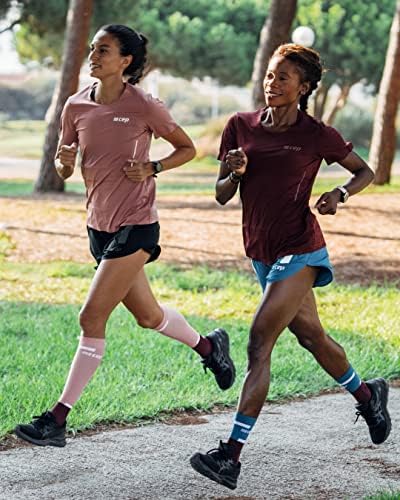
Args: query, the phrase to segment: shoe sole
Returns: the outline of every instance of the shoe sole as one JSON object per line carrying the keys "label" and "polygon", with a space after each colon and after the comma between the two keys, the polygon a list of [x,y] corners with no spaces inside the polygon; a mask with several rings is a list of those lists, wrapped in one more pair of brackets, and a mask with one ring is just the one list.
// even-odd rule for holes
{"label": "shoe sole", "polygon": [[219,330],[221,332],[227,345],[227,359],[229,366],[231,370],[232,376],[228,384],[228,385],[223,387],[219,386],[221,390],[228,390],[234,384],[236,376],[236,370],[233,361],[230,356],[230,342],[228,333],[223,329],[221,327]]}
{"label": "shoe sole", "polygon": [[208,478],[232,490],[236,489],[237,485],[235,481],[235,483],[230,482],[223,478],[207,466],[201,459],[200,454],[194,454],[190,459],[190,463],[192,467],[195,471]]}
{"label": "shoe sole", "polygon": [[385,417],[385,419],[388,423],[387,429],[384,437],[382,441],[376,442],[372,441],[376,444],[382,444],[388,437],[391,431],[391,418],[388,411],[387,406],[388,402],[389,386],[385,379],[381,378],[375,380],[378,380],[376,381],[383,382],[385,390],[382,394],[382,411]]}
{"label": "shoe sole", "polygon": [[67,444],[65,438],[52,438],[48,439],[38,440],[26,434],[18,427],[16,427],[14,433],[20,438],[32,444],[34,444],[40,446],[46,446],[63,447]]}

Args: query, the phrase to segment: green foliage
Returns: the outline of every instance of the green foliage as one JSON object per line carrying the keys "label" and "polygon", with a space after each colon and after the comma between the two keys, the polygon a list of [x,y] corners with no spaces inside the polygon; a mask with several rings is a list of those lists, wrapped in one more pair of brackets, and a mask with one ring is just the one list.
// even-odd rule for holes
{"label": "green foliage", "polygon": [[[93,33],[99,26],[112,22],[118,22],[130,25],[149,37],[149,59],[150,65],[186,78],[210,76],[218,80],[223,84],[245,84],[250,79],[254,56],[257,48],[259,33],[267,12],[268,3],[260,0],[239,0],[226,2],[225,0],[203,0],[196,2],[189,0],[138,0],[129,4],[121,1],[111,2],[100,0],[95,4],[92,26]],[[22,19],[21,28],[17,35],[17,49],[23,62],[30,59],[41,61],[50,56],[57,67],[60,63],[68,1],[53,0],[49,2],[36,1],[21,1]]]}
{"label": "green foliage", "polygon": [[347,140],[351,141],[357,147],[363,147],[369,150],[373,126],[373,117],[370,112],[355,105],[349,103],[341,110],[339,112],[335,120],[335,126]]}
{"label": "green foliage", "polygon": [[379,2],[367,2],[359,0],[300,0],[297,16],[297,24],[310,26],[316,33],[315,49],[321,52],[327,72],[324,76],[323,81],[327,87],[336,82],[341,86],[345,84],[353,84],[360,81],[377,87],[381,78],[389,36],[390,27],[395,10],[395,0],[383,0]]}
{"label": "green foliage", "polygon": [[[338,112],[335,121],[335,128],[337,128],[346,139],[352,141],[355,147],[369,150],[373,127],[374,118],[372,113],[352,103],[348,103],[343,109]],[[397,130],[397,143],[400,144],[400,127]]]}

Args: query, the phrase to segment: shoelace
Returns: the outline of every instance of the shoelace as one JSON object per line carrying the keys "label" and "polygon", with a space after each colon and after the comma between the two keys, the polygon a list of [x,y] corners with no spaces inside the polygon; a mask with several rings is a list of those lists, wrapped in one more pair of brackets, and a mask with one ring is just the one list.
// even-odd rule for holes
{"label": "shoelace", "polygon": [[35,421],[36,419],[35,424],[44,425],[51,422],[51,419],[46,413],[38,416],[33,416],[33,418]]}
{"label": "shoelace", "polygon": [[375,414],[371,415],[365,415],[360,411],[356,411],[356,420],[355,418],[354,424],[356,424],[360,416],[362,416],[366,421],[369,426],[375,426],[379,424],[379,423],[383,418],[382,412],[381,409]]}

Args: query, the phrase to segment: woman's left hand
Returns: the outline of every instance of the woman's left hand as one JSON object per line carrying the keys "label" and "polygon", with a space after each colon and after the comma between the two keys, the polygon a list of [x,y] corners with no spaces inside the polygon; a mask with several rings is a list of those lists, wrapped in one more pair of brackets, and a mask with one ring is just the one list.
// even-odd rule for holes
{"label": "woman's left hand", "polygon": [[141,182],[154,174],[153,166],[151,162],[140,162],[134,159],[128,160],[128,165],[124,167],[124,171],[126,175],[131,181],[136,182]]}
{"label": "woman's left hand", "polygon": [[332,190],[334,191],[327,192],[321,195],[317,202],[316,201],[315,207],[322,216],[327,214],[331,215],[335,215],[337,210],[337,205],[340,200],[340,191],[336,189]]}

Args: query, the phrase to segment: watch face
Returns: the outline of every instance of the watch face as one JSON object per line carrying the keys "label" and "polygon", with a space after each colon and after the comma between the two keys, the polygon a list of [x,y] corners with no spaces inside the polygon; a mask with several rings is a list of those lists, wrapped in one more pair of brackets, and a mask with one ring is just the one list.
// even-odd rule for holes
{"label": "watch face", "polygon": [[161,163],[158,161],[154,161],[152,162],[153,166],[154,172],[157,173],[161,172],[163,168]]}

